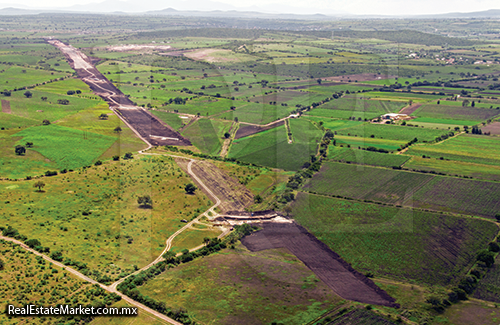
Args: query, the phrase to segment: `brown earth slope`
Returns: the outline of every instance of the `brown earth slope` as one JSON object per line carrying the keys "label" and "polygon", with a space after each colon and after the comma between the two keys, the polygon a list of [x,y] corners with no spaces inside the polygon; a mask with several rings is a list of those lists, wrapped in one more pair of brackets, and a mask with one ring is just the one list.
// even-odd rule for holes
{"label": "brown earth slope", "polygon": [[[194,161],[192,165],[192,170],[203,182],[221,201],[219,207],[223,213],[229,211],[242,211],[247,207],[253,203],[253,194],[244,186],[211,163],[206,161]],[[176,161],[181,168],[186,172],[187,170],[187,165],[189,161],[185,159],[176,159]],[[208,193],[204,193],[214,201],[214,198]],[[196,184],[198,188],[203,189],[199,184]]]}
{"label": "brown earth slope", "polygon": [[338,255],[322,242],[317,239],[304,228],[296,224],[274,223],[265,223],[258,225],[264,229],[243,238],[242,242],[250,251],[258,251],[277,248],[287,248],[309,268],[336,293],[343,298],[364,303],[396,307],[400,307],[391,296],[377,286],[372,281],[362,274],[355,270]]}

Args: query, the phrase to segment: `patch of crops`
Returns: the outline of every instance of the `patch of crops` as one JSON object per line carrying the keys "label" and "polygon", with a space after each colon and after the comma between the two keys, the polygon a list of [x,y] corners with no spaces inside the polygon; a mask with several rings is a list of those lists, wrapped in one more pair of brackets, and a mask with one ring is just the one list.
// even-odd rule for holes
{"label": "patch of crops", "polygon": [[247,103],[233,111],[226,112],[217,116],[217,118],[221,118],[229,120],[233,120],[237,118],[239,122],[243,122],[257,124],[267,124],[276,120],[289,116],[294,107],[290,107],[278,105],[272,105],[257,103]]}
{"label": "patch of crops", "polygon": [[381,115],[381,114],[374,112],[350,111],[351,110],[326,109],[319,107],[305,113],[309,116],[341,119],[350,119],[352,118],[364,120],[365,119],[372,119],[377,117]]}
{"label": "patch of crops", "polygon": [[215,155],[220,151],[223,141],[224,133],[228,131],[231,124],[231,121],[225,121],[205,119],[199,119],[184,130],[183,135],[189,139],[194,145],[204,153]]}
{"label": "patch of crops", "polygon": [[480,280],[478,285],[473,295],[475,298],[479,299],[493,302],[500,303],[500,267],[497,262],[488,271],[484,277]]}
{"label": "patch of crops", "polygon": [[178,114],[165,112],[164,111],[152,110],[151,113],[162,120],[165,123],[171,127],[176,130],[178,130],[183,126],[185,125],[182,120],[179,116]]}
{"label": "patch of crops", "polygon": [[326,197],[304,193],[299,193],[292,207],[292,213],[294,218],[360,272],[371,272],[376,276],[385,276],[396,279],[413,280],[429,284],[448,285],[456,283],[469,269],[475,262],[477,252],[485,247],[498,231],[498,226],[490,222],[469,218],[462,218],[412,210],[403,208],[390,207]]}
{"label": "patch of crops", "polygon": [[499,114],[500,114],[499,110],[487,108],[465,107],[460,106],[438,105],[423,105],[418,109],[412,115],[422,118],[445,119],[451,119],[473,121],[483,121],[491,118]]}
{"label": "patch of crops", "polygon": [[399,140],[392,140],[362,137],[340,136],[335,136],[335,142],[336,146],[352,147],[357,148],[366,148],[373,147],[377,149],[381,149],[386,150],[392,152],[396,151],[406,144],[406,142]]}
{"label": "patch of crops", "polygon": [[336,110],[341,110],[355,112],[365,112],[376,113],[379,115],[397,112],[407,103],[394,101],[372,100],[365,99],[362,97],[353,97],[351,98],[342,98],[330,101],[326,103],[319,106],[318,108]]}
{"label": "patch of crops", "polygon": [[448,130],[440,130],[414,127],[367,123],[365,124],[340,130],[336,132],[341,135],[376,138],[381,139],[398,140],[408,142],[416,138],[417,138],[419,142],[428,141],[433,141],[435,138],[440,136],[449,132]]}
{"label": "patch of crops", "polygon": [[500,183],[471,180],[447,177],[436,177],[420,189],[413,197],[413,205],[417,207],[437,209],[447,211],[457,212],[472,215],[484,216],[493,218],[500,210]]}
{"label": "patch of crops", "polygon": [[487,165],[500,165],[500,138],[468,134],[464,134],[436,144],[411,146],[406,153],[411,155],[432,157],[438,159],[455,160],[470,163],[475,163]]}
{"label": "patch of crops", "polygon": [[310,155],[316,154],[318,143],[321,139],[323,133],[310,122],[304,119],[290,119],[290,125],[294,141],[288,144],[287,132],[285,126],[282,126],[247,137],[233,141],[229,155],[230,158],[236,158],[239,160],[265,166],[273,167],[288,170],[298,170],[305,162],[310,160]]}
{"label": "patch of crops", "polygon": [[376,166],[395,167],[400,166],[410,159],[410,156],[400,155],[395,155],[364,150],[358,150],[346,148],[336,147],[331,146],[329,153],[329,159],[331,160],[345,162],[350,162],[358,164],[374,165]]}

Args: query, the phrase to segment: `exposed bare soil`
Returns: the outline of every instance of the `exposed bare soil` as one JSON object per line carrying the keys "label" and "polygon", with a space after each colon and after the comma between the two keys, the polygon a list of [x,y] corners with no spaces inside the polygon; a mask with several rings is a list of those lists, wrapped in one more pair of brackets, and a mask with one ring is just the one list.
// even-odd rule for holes
{"label": "exposed bare soil", "polygon": [[493,135],[500,135],[500,122],[493,122],[481,128],[482,132],[489,132]]}
{"label": "exposed bare soil", "polygon": [[214,53],[221,52],[225,52],[229,53],[233,52],[231,50],[211,49],[204,49],[202,50],[189,52],[185,52],[184,55],[185,56],[194,60],[201,61],[201,60],[209,62],[215,62],[232,61],[236,61],[236,59],[232,58],[227,58],[216,55],[211,55]]}
{"label": "exposed bare soil", "polygon": [[343,298],[364,303],[395,307],[399,307],[395,300],[384,291],[377,286],[368,278],[355,270],[338,255],[322,242],[317,239],[304,228],[296,224],[278,223],[268,223],[260,225],[264,229],[243,238],[242,242],[250,251],[258,251],[283,247],[288,249],[321,279],[325,283],[336,293]]}
{"label": "exposed bare soil", "polygon": [[403,114],[410,115],[416,111],[422,104],[413,104],[413,105],[403,108],[399,113],[399,114]]}
{"label": "exposed bare soil", "polygon": [[[194,161],[191,168],[193,172],[202,180],[205,185],[211,189],[214,194],[222,201],[219,207],[223,212],[230,211],[242,211],[249,205],[253,204],[253,194],[244,186],[221,170],[214,165],[206,161]],[[176,161],[181,168],[185,171],[187,171],[187,160],[183,159],[176,159]],[[203,192],[213,200],[212,194]],[[198,188],[203,189],[199,184],[196,184]]]}
{"label": "exposed bare soil", "polygon": [[271,129],[279,126],[284,125],[284,120],[281,120],[262,126],[245,124],[241,123],[239,128],[236,133],[235,138],[236,139],[242,138],[253,134]]}
{"label": "exposed bare soil", "polygon": [[1,100],[1,109],[2,113],[10,114],[12,113],[10,105],[10,101],[5,100]]}
{"label": "exposed bare soil", "polygon": [[74,47],[65,44],[55,39],[46,38],[46,42],[58,48],[63,53],[71,67],[75,70],[79,78],[87,84],[93,91],[107,102],[113,110],[133,128],[144,139],[152,145],[174,145],[187,146],[191,145],[190,141],[182,136],[172,128],[142,108],[137,106],[130,100],[103,75],[94,66],[91,59]]}

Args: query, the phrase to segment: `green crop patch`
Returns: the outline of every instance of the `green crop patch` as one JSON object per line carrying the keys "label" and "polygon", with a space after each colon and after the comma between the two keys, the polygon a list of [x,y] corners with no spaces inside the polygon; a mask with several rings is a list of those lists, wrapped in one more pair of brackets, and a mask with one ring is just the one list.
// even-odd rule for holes
{"label": "green crop patch", "polygon": [[355,137],[345,136],[336,136],[334,141],[336,145],[340,146],[349,147],[360,148],[358,149],[373,147],[377,149],[381,149],[386,150],[392,152],[396,151],[402,147],[405,143],[404,141],[392,140],[381,139],[371,138]]}
{"label": "green crop patch", "polygon": [[361,119],[362,120],[368,119],[372,119],[381,115],[375,112],[365,112],[345,110],[336,109],[334,110],[332,109],[316,108],[306,113],[306,116],[323,117],[335,119],[349,119],[353,118],[357,120]]}
{"label": "green crop patch", "polygon": [[347,98],[345,97],[330,101],[317,107],[323,109],[339,110],[350,111],[354,113],[359,113],[363,112],[368,113],[376,113],[379,115],[397,112],[407,103],[394,101],[374,100],[366,99],[360,95],[356,97]]}
{"label": "green crop patch", "polygon": [[[315,116],[305,115],[304,117],[309,120],[321,125],[325,128],[334,131],[359,125],[363,123],[362,121],[358,121],[342,120]],[[338,112],[340,111],[336,111],[334,112]]]}
{"label": "green crop patch", "polygon": [[237,118],[239,122],[251,123],[256,124],[267,124],[279,119],[289,116],[291,111],[295,108],[290,107],[274,105],[263,104],[257,103],[246,103],[238,108],[234,111],[226,112],[216,117],[231,120],[233,120]]}
{"label": "green crop patch", "polygon": [[494,109],[487,108],[467,107],[458,106],[440,105],[423,105],[411,115],[421,118],[444,119],[455,119],[461,121],[476,121],[478,122],[487,120],[492,118],[500,113],[498,110]]}
{"label": "green crop patch", "polygon": [[33,148],[30,149],[38,152],[48,159],[52,161],[57,165],[59,169],[72,169],[90,165],[116,141],[116,138],[111,137],[89,132],[82,131],[57,125],[35,126],[12,135],[23,139],[18,142],[21,144],[28,142],[33,142]]}
{"label": "green crop patch", "polygon": [[410,123],[412,124],[421,125],[429,127],[430,127],[434,126],[431,124],[444,124],[448,126],[448,127],[465,126],[465,125],[470,126],[471,126],[477,123],[475,121],[465,120],[443,119],[439,118],[423,117],[418,117],[420,118],[412,119]]}
{"label": "green crop patch", "polygon": [[224,133],[228,131],[231,125],[231,121],[227,121],[204,119],[199,119],[188,127],[182,134],[186,137],[198,148],[203,152],[212,155],[217,155],[221,148],[223,141]]}
{"label": "green crop patch", "polygon": [[420,128],[404,126],[365,123],[351,128],[341,129],[336,132],[340,135],[355,137],[355,136],[359,137],[395,140],[408,142],[416,138],[419,142],[432,141],[437,137],[447,133],[447,131],[441,130]]}
{"label": "green crop patch", "polygon": [[189,118],[182,119],[178,114],[172,113],[156,110],[152,110],[151,113],[162,120],[165,123],[171,127],[176,130],[178,130],[185,125],[184,121],[188,121],[191,119]]}
{"label": "green crop patch", "polygon": [[[435,285],[454,285],[465,275],[476,260],[476,253],[485,247],[490,240],[495,237],[499,229],[496,224],[482,220],[442,215],[400,208],[382,206],[360,202],[355,202],[304,193],[300,193],[291,208],[294,218],[360,272],[371,272],[377,276],[386,277],[402,280],[410,280]],[[449,236],[450,231],[455,236]]]}
{"label": "green crop patch", "polygon": [[294,141],[289,143],[285,126],[276,127],[270,130],[258,133],[254,135],[233,141],[229,156],[231,158],[260,165],[288,170],[297,170],[306,162],[310,160],[310,155],[316,154],[318,142],[321,140],[322,132],[309,121],[305,119],[289,119]]}
{"label": "green crop patch", "polygon": [[303,188],[308,191],[321,194],[394,204],[406,206],[465,214],[476,216],[483,216],[492,218],[500,209],[500,202],[496,199],[500,193],[500,183],[468,180],[388,169],[332,162],[327,162],[322,165],[321,171],[308,181]]}
{"label": "green crop patch", "polygon": [[437,159],[451,160],[464,162],[500,166],[500,138],[496,137],[490,137],[468,134],[462,134],[462,135],[452,138],[440,143],[423,145],[411,146],[406,153],[410,155],[431,157]]}
{"label": "green crop patch", "polygon": [[365,150],[357,150],[348,148],[334,147],[330,147],[329,156],[330,160],[360,164],[372,165],[377,166],[394,167],[398,167],[404,164],[411,158],[410,156],[389,154],[385,153],[374,152]]}

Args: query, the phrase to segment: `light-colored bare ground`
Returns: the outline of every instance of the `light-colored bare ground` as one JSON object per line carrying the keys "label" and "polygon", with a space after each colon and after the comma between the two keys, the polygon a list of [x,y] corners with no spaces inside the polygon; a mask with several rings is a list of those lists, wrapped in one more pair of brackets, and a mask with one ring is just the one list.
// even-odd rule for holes
{"label": "light-colored bare ground", "polygon": [[213,55],[211,54],[224,52],[225,53],[230,53],[231,51],[230,50],[210,49],[203,49],[205,50],[201,50],[192,52],[184,53],[184,57],[185,56],[194,60],[212,62],[237,61],[236,60],[236,59],[229,58]]}
{"label": "light-colored bare ground", "polygon": [[129,44],[127,45],[120,45],[110,46],[106,47],[106,50],[111,51],[121,52],[130,51],[135,51],[154,50],[170,50],[171,46],[167,45],[163,45],[141,44],[140,45],[134,44]]}
{"label": "light-colored bare ground", "polygon": [[10,101],[5,100],[1,100],[1,109],[2,113],[10,114],[12,113],[10,105]]}

